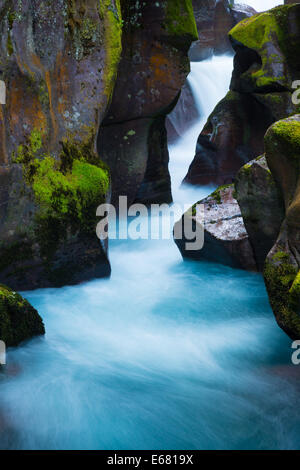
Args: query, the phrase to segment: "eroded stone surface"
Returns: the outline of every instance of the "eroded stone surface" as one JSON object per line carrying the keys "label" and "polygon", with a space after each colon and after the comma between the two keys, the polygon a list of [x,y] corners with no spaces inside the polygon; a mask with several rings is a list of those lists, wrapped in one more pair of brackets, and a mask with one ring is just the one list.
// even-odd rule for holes
{"label": "eroded stone surface", "polygon": [[[189,241],[185,239],[174,239],[183,257],[190,258],[197,260],[207,260],[216,262],[239,268],[251,270],[257,270],[252,248],[244,224],[239,206],[234,196],[234,189],[233,184],[219,189],[211,195],[197,203],[204,205],[204,245],[201,250],[193,251],[186,250],[186,243]],[[189,212],[188,217],[192,218],[194,226],[198,224],[203,227],[202,212],[197,210],[197,205],[195,205]],[[177,224],[183,225],[183,218]]]}

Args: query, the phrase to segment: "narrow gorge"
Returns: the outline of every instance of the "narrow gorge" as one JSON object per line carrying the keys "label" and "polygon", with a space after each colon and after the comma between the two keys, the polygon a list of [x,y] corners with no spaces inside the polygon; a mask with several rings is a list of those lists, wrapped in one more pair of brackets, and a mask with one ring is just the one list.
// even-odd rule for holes
{"label": "narrow gorge", "polygon": [[[300,339],[300,255],[298,218],[300,142],[300,99],[293,98],[300,86],[300,3],[274,0],[246,1],[246,6],[225,0],[173,0],[140,2],[135,0],[0,0],[0,79],[6,84],[6,101],[0,107],[0,338],[6,345],[6,364],[0,365],[0,450],[106,450],[157,449],[228,450],[299,449],[300,419],[295,412],[299,395],[299,370],[292,362],[292,341]],[[108,227],[96,233],[98,207],[105,203],[118,207],[120,195],[137,208],[135,216],[118,213],[116,223],[108,217]],[[187,251],[186,239],[172,236],[187,221],[204,232],[204,247]],[[150,204],[160,204],[160,212],[150,212]],[[135,234],[128,229],[128,222],[135,224]],[[149,211],[141,214],[142,205]]]}

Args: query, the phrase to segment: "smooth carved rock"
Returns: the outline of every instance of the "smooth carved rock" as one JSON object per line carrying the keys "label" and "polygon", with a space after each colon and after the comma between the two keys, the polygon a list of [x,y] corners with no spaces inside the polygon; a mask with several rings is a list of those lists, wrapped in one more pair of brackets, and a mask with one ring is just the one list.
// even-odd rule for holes
{"label": "smooth carved rock", "polygon": [[260,156],[247,164],[240,169],[235,180],[235,194],[240,207],[245,226],[248,234],[250,242],[253,248],[257,265],[262,271],[266,257],[277,239],[284,216],[284,206],[281,194],[268,167],[265,156]]}
{"label": "smooth carved rock", "polygon": [[204,185],[214,183],[219,185],[232,183],[236,173],[240,167],[263,152],[263,138],[266,130],[274,120],[272,116],[253,96],[230,91],[226,96],[216,107],[210,116],[203,130],[198,139],[196,149],[196,154],[190,166],[184,182],[197,185]]}
{"label": "smooth carved rock", "polygon": [[293,339],[298,339],[300,334],[300,209],[299,186],[300,164],[300,115],[296,115],[276,123],[268,130],[265,138],[266,154],[268,165],[283,197],[285,208],[285,218],[281,227],[280,233],[274,245],[267,258],[264,271],[264,277],[272,308],[279,326]]}
{"label": "smooth carved rock", "polygon": [[100,130],[98,144],[99,151],[103,159],[112,169],[112,201],[116,202],[120,195],[127,195],[129,204],[137,199],[148,203],[154,200],[160,202],[168,202],[172,200],[168,167],[169,159],[165,126],[165,117],[174,107],[189,70],[188,51],[192,41],[198,38],[191,0],[169,0],[165,2],[138,2],[131,0],[122,2],[124,25],[122,58],[118,70],[118,78],[110,106]]}

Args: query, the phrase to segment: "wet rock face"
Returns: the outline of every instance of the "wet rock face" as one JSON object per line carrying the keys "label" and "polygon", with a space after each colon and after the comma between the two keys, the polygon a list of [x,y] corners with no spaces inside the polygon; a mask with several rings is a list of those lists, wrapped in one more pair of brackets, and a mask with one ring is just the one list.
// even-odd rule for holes
{"label": "wet rock face", "polygon": [[189,71],[188,50],[192,41],[198,38],[191,1],[170,0],[166,2],[137,2],[132,0],[122,3],[124,25],[122,57],[118,72],[118,79],[110,106],[100,130],[98,142],[99,153],[112,170],[112,201],[116,201],[119,195],[127,195],[130,203],[139,197],[144,201],[158,200],[160,202],[171,202],[171,196],[168,169],[168,153],[166,145],[165,117],[177,102],[178,95]]}
{"label": "wet rock face", "polygon": [[236,172],[243,164],[264,152],[263,136],[272,123],[293,113],[297,112],[297,105],[293,104],[291,95],[293,81],[298,79],[300,72],[300,65],[298,52],[300,45],[300,4],[282,6],[244,20],[233,28],[229,35],[236,53],[231,85],[231,93],[224,98],[216,107],[199,137],[196,156],[184,181],[194,184],[214,183],[219,184],[228,183],[233,180]]}
{"label": "wet rock face", "polygon": [[268,130],[265,138],[266,154],[268,165],[284,200],[285,216],[277,239],[267,258],[264,271],[264,277],[272,308],[279,325],[292,339],[298,339],[300,334],[300,255],[300,239],[299,234],[300,220],[299,186],[300,164],[300,115],[296,115],[276,123]]}
{"label": "wet rock face", "polygon": [[199,39],[193,43],[189,52],[190,60],[195,61],[200,61],[208,58],[215,54],[232,53],[232,47],[228,37],[228,33],[233,27],[236,24],[243,19],[251,16],[256,13],[254,9],[246,5],[236,4],[232,5],[228,0],[223,0],[219,1],[213,0],[193,0],[193,5],[199,37]]}
{"label": "wet rock face", "polygon": [[251,95],[237,93],[231,91],[226,96],[217,106],[209,118],[203,130],[198,139],[196,149],[196,154],[194,159],[183,182],[198,185],[204,185],[212,183],[220,185],[232,183],[235,175],[239,168],[247,162],[263,152],[263,138],[266,130],[274,120],[271,114]]}
{"label": "wet rock face", "polygon": [[32,0],[10,0],[0,2],[1,34],[0,54],[2,77],[7,87],[7,104],[0,107],[0,133],[1,137],[0,154],[1,203],[0,212],[0,281],[8,283],[11,287],[23,289],[71,284],[109,273],[110,269],[105,246],[101,246],[95,232],[97,206],[106,200],[109,194],[109,172],[96,153],[96,136],[112,92],[121,51],[121,32],[122,20],[118,1],[75,0],[57,0],[53,9],[53,2]]}
{"label": "wet rock face", "polygon": [[245,226],[255,255],[256,263],[261,272],[263,269],[266,257],[276,241],[284,218],[284,206],[281,194],[268,167],[265,156],[260,156],[247,164],[240,169],[235,180],[235,194],[240,207]]}
{"label": "wet rock face", "polygon": [[3,163],[11,161],[11,156],[17,145],[24,143],[24,138],[36,127],[43,136],[43,149],[58,155],[61,149],[60,141],[73,139],[77,142],[92,139],[91,145],[95,146],[94,140],[105,111],[114,83],[113,79],[118,65],[121,43],[121,16],[113,0],[113,8],[102,6],[95,0],[57,0],[54,9],[52,2],[35,0],[10,0],[1,2],[1,68],[8,92],[7,106],[2,108],[3,115],[0,124],[0,132],[3,137],[1,159]]}
{"label": "wet rock face", "polygon": [[28,301],[15,292],[4,285],[0,285],[0,339],[5,342],[6,347],[16,346],[21,342],[37,335],[43,335],[45,331],[43,322],[37,311],[30,305]]}
{"label": "wet rock face", "polygon": [[238,3],[234,2],[234,4],[230,6],[233,18],[234,18],[236,24],[243,20],[244,19],[252,16],[257,13],[255,9],[248,5],[243,3]]}
{"label": "wet rock face", "polygon": [[[218,189],[211,195],[196,204],[189,212],[188,217],[192,218],[194,226],[198,224],[203,227],[202,213],[197,208],[197,204],[204,204],[204,245],[202,249],[193,251],[186,249],[186,243],[190,241],[184,239],[174,239],[183,257],[198,260],[204,260],[211,261],[242,269],[253,270],[257,270],[253,251],[246,231],[241,213],[240,208],[234,196],[234,188],[232,184]],[[183,225],[183,219],[177,222],[174,228],[175,233],[179,229],[176,225]]]}

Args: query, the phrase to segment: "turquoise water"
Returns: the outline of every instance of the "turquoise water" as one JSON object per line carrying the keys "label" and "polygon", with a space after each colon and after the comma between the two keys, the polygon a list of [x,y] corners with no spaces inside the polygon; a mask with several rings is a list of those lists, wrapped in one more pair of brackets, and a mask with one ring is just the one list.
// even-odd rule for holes
{"label": "turquoise water", "polygon": [[[0,373],[0,449],[295,449],[299,448],[300,417],[297,412],[300,392],[300,368],[291,364],[291,340],[278,328],[270,308],[261,275],[203,262],[183,262],[174,242],[170,240],[110,240],[111,280],[97,280],[78,286],[23,293],[39,311],[45,322],[47,334],[8,352],[7,365]],[[196,139],[207,116],[228,88],[232,67],[232,58],[226,57],[193,65],[190,81],[202,115],[201,121],[170,149],[173,192],[176,203],[194,203],[210,192],[209,188],[178,188],[193,157]],[[169,221],[164,213],[161,224]]]}
{"label": "turquoise water", "polygon": [[9,351],[7,368],[0,375],[0,448],[53,449],[273,449],[299,447],[300,416],[296,413],[299,397],[299,369],[291,364],[291,342],[277,326],[269,306],[261,276],[213,264],[189,262],[183,263],[175,246],[169,241],[112,242],[113,279],[94,281],[80,286],[34,291],[26,295],[45,319],[47,337],[32,340],[21,348]]}

